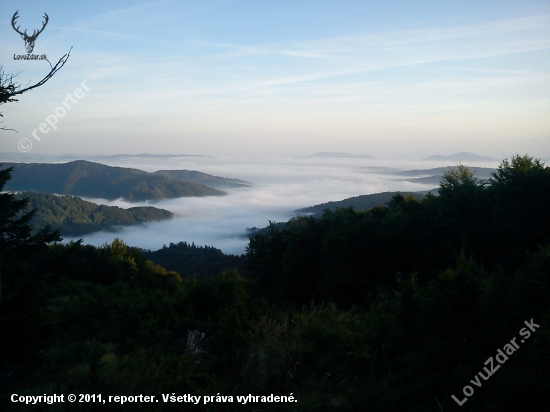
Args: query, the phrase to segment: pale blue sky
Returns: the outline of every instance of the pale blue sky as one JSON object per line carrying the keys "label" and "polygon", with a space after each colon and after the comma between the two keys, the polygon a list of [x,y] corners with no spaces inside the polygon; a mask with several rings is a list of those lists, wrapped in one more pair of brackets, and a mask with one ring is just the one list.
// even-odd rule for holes
{"label": "pale blue sky", "polygon": [[[46,62],[13,60],[13,54],[25,54],[23,41],[11,26],[11,16],[19,9],[18,25],[30,32],[40,26],[44,11],[51,17],[47,27],[37,40],[34,54],[46,53],[52,62],[74,46],[68,63],[48,84],[21,97],[19,104],[3,105],[4,126],[17,129],[20,133],[2,132],[0,151],[17,151],[17,141],[25,136],[33,141],[32,153],[186,153],[218,156],[305,155],[318,151],[339,151],[385,156],[422,156],[467,151],[503,158],[516,152],[550,157],[550,2],[546,1],[237,1],[102,1],[88,2],[3,0],[0,12],[0,62],[6,72],[24,71],[19,78],[22,83],[38,79],[49,69]],[[58,123],[57,128],[35,140],[31,134],[83,80],[90,89]]]}

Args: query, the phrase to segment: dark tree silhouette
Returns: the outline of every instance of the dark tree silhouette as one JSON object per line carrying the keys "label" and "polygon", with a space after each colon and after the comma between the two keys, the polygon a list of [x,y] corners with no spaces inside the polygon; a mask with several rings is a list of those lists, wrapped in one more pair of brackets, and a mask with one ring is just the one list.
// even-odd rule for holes
{"label": "dark tree silhouette", "polygon": [[[62,239],[58,230],[52,232],[49,226],[39,230],[37,234],[32,235],[32,227],[28,224],[36,212],[34,209],[26,213],[22,217],[17,218],[18,213],[26,207],[28,199],[17,200],[14,195],[10,193],[3,193],[6,182],[10,179],[12,168],[0,170],[0,289],[1,287],[1,274],[3,266],[12,266],[17,265],[18,258],[22,256],[26,258],[30,252],[47,244],[53,242],[61,241]],[[1,300],[1,288],[0,290],[0,302]]]}
{"label": "dark tree silhouette", "polygon": [[[61,240],[59,231],[52,232],[49,226],[40,231],[35,235],[31,235],[32,227],[28,224],[35,212],[34,210],[24,215],[19,219],[14,219],[17,213],[26,206],[29,200],[15,200],[13,195],[9,193],[2,193],[4,186],[11,176],[12,167],[0,171],[0,299],[1,297],[1,274],[5,269],[6,263],[16,264],[18,252],[42,246],[49,243]],[[49,62],[51,70],[37,83],[23,87],[14,80],[22,71],[8,75],[0,65],[0,105],[18,101],[15,97],[43,85],[57,73],[65,64],[70,56],[71,48],[68,53],[61,57],[54,66]],[[14,130],[0,126],[0,130]],[[10,261],[6,262],[6,257],[10,255]],[[4,116],[0,112],[0,117]]]}
{"label": "dark tree silhouette", "polygon": [[[22,72],[20,71],[14,74],[5,73],[2,66],[0,66],[0,105],[11,102],[15,102],[18,100],[14,97],[41,86],[54,76],[65,64],[70,56],[71,48],[68,53],[61,57],[55,65],[52,65],[49,61],[51,70],[47,74],[46,76],[36,83],[22,88],[20,84],[16,83],[15,78]],[[15,130],[2,127],[0,127],[0,130]],[[0,112],[0,117],[4,117],[3,116]]]}

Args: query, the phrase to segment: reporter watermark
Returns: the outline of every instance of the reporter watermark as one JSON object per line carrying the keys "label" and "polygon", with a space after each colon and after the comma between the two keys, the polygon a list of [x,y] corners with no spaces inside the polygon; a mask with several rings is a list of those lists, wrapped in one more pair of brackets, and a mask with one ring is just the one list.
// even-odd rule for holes
{"label": "reporter watermark", "polygon": [[[57,125],[60,119],[64,117],[72,108],[71,104],[75,104],[86,95],[84,91],[89,92],[90,90],[86,85],[84,80],[72,93],[67,93],[64,101],[62,101],[62,105],[58,106],[53,112],[45,118],[45,122],[40,124],[31,134],[38,142],[42,139],[38,134],[39,132],[42,136],[47,133],[52,129],[57,130]],[[27,152],[31,150],[32,146],[31,140],[27,138],[23,138],[18,143],[19,150],[23,152]]]}
{"label": "reporter watermark", "polygon": [[31,150],[32,146],[32,142],[27,138],[22,138],[18,143],[18,147],[20,151],[25,153]]}

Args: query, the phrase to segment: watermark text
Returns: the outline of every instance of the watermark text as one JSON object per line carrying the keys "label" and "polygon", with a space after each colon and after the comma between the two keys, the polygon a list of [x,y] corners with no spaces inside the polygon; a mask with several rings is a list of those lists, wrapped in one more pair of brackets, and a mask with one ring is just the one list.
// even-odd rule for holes
{"label": "watermark text", "polygon": [[[489,357],[484,363],[485,367],[470,382],[473,386],[466,385],[463,389],[464,398],[460,400],[453,394],[451,397],[461,406],[475,393],[474,386],[480,388],[482,385],[483,381],[487,381],[509,358],[519,347],[519,345],[516,341],[517,337],[515,337],[501,349],[498,349],[495,358]],[[525,321],[526,328],[522,328],[519,333],[522,338],[520,343],[524,343],[536,330],[540,325],[534,323],[533,318],[529,321]]]}
{"label": "watermark text", "polygon": [[[46,134],[51,130],[57,130],[57,126],[59,119],[64,117],[72,108],[77,102],[85,96],[85,92],[89,92],[90,90],[86,85],[84,80],[72,93],[67,93],[65,100],[63,100],[61,105],[56,108],[53,113],[49,115],[45,118],[45,122],[40,124],[31,134],[37,141],[41,140],[39,133],[42,135]],[[23,152],[28,152],[32,147],[32,143],[30,139],[24,138],[19,141],[18,147]]]}

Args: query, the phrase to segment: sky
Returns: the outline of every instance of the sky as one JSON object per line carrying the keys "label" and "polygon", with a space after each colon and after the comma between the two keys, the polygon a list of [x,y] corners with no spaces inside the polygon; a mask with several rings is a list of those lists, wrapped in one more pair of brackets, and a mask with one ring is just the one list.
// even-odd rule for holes
{"label": "sky", "polygon": [[[545,1],[414,1],[279,1],[200,0],[151,2],[100,0],[92,2],[2,0],[0,11],[0,62],[5,73],[17,73],[22,86],[37,81],[50,70],[47,61],[14,60],[14,56],[26,54],[23,39],[11,28],[12,15],[19,10],[18,26],[31,32],[41,27],[45,12],[50,20],[35,42],[34,55],[46,54],[52,64],[73,47],[67,64],[47,84],[21,96],[18,102],[0,106],[4,126],[18,131],[1,131],[0,152],[19,152],[21,138],[33,144],[22,148],[36,154],[184,153],[223,157],[270,156],[303,156],[322,151],[359,153],[380,157],[421,157],[467,151],[502,159],[517,153],[550,158],[550,2]],[[48,117],[55,127],[39,130]]]}

